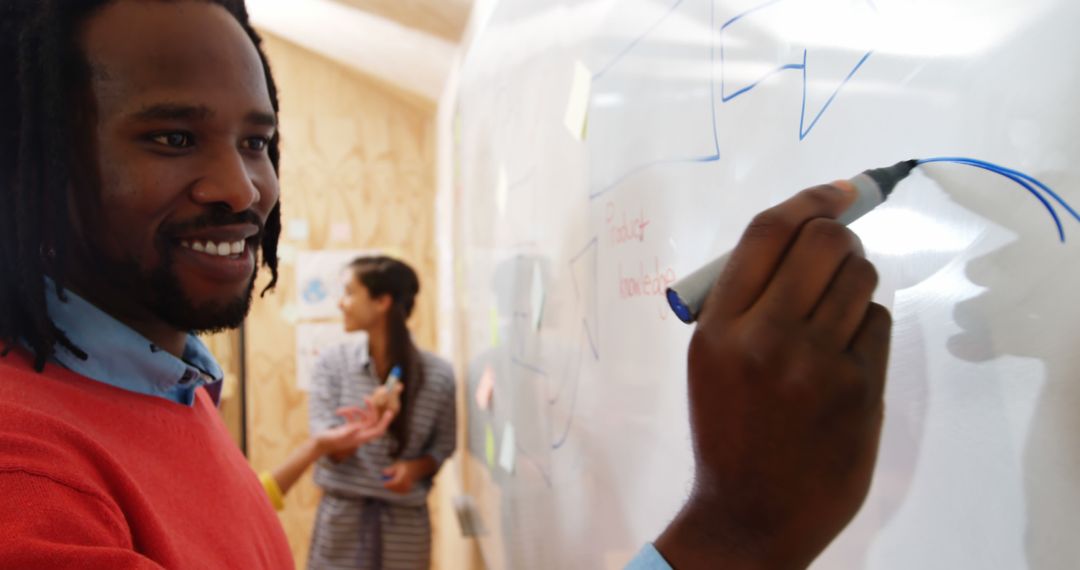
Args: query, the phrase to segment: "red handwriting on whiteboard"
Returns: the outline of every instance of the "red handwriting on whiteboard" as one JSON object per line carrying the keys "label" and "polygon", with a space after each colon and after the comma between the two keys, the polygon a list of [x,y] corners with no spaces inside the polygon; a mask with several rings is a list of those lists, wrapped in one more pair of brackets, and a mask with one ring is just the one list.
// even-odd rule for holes
{"label": "red handwriting on whiteboard", "polygon": [[636,217],[627,215],[626,211],[618,212],[614,202],[608,202],[605,211],[605,219],[611,239],[617,246],[631,241],[644,242],[646,229],[651,222],[645,214],[642,207]]}
{"label": "red handwriting on whiteboard", "polygon": [[665,294],[667,288],[678,279],[672,267],[661,268],[658,257],[654,257],[652,266],[647,266],[645,261],[639,263],[637,271],[627,274],[620,263],[618,270],[618,277],[620,298],[625,299],[646,296],[660,296]]}

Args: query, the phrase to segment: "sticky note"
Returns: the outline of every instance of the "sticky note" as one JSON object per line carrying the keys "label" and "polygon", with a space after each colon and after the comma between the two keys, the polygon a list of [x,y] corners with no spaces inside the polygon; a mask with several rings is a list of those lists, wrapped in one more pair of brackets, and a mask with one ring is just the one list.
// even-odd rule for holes
{"label": "sticky note", "polygon": [[576,61],[574,68],[574,75],[565,116],[565,125],[573,137],[579,140],[584,140],[591,89],[592,74],[582,62]]}
{"label": "sticky note", "polygon": [[516,443],[513,425],[508,423],[503,432],[499,462],[500,467],[508,473],[513,474],[515,465]]}
{"label": "sticky note", "polygon": [[295,303],[289,302],[283,306],[280,313],[281,319],[290,324],[295,324],[298,320],[299,311]]}
{"label": "sticky note", "polygon": [[475,399],[478,407],[482,410],[489,410],[492,398],[495,384],[495,375],[493,370],[490,366],[486,366],[482,374],[477,387],[475,395]]}
{"label": "sticky note", "polygon": [[296,218],[290,220],[287,224],[288,232],[287,234],[290,240],[301,241],[307,240],[310,234],[310,228],[306,219]]}
{"label": "sticky note", "polygon": [[508,199],[509,187],[508,176],[504,166],[500,166],[497,177],[496,188],[496,195],[497,207],[500,215],[505,214]]}
{"label": "sticky note", "polygon": [[495,468],[495,438],[494,433],[490,425],[486,425],[485,444],[485,453],[488,466],[491,468]]}
{"label": "sticky note", "polygon": [[352,227],[350,223],[346,222],[334,222],[330,228],[330,241],[337,243],[349,242],[352,238]]}
{"label": "sticky note", "polygon": [[464,287],[465,283],[465,273],[464,264],[460,256],[455,256],[454,268],[455,272],[455,284],[460,296],[465,291]]}
{"label": "sticky note", "polygon": [[280,242],[277,251],[279,264],[287,266],[291,266],[296,262],[297,254],[297,250],[295,246],[289,243]]}
{"label": "sticky note", "polygon": [[541,324],[545,294],[540,267],[536,266],[533,271],[533,275],[531,295],[532,323],[534,330],[539,330]]}
{"label": "sticky note", "polygon": [[492,348],[500,345],[500,335],[499,333],[500,319],[498,311],[496,307],[491,307],[489,315],[490,336]]}

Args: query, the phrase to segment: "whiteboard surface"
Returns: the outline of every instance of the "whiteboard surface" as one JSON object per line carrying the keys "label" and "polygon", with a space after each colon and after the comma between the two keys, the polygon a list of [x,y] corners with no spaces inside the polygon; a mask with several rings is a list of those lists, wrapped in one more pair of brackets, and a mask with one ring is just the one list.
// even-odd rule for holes
{"label": "whiteboard surface", "polygon": [[[908,158],[955,155],[992,161],[1034,175],[1073,203],[1080,203],[1080,34],[1080,3],[1067,0],[703,0],[556,2],[545,0],[502,0],[473,40],[462,69],[455,134],[456,277],[469,383],[468,490],[476,496],[484,530],[480,541],[489,567],[523,569],[619,567],[666,525],[688,493],[692,461],[686,415],[685,354],[691,329],[675,320],[662,299],[663,286],[731,247],[753,214],[809,186]],[[1077,289],[1080,226],[1059,207],[1067,240],[1062,244],[1044,205],[1007,179],[962,165],[927,165],[902,184],[889,202],[854,225],[883,278],[875,299],[892,310],[895,322],[885,424],[877,474],[863,511],[817,563],[816,568],[929,569],[1051,569],[1080,567],[1080,541],[1074,536],[1080,514],[1080,306],[1068,295]],[[583,142],[565,124],[577,62],[592,72]],[[495,378],[491,404],[482,410],[473,394],[487,369]],[[513,469],[507,469],[503,436],[511,430]]]}

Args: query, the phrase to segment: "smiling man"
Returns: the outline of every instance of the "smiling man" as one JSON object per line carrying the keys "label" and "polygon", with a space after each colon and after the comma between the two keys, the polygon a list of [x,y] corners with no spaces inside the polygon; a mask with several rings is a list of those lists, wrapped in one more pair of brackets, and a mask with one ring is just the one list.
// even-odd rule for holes
{"label": "smiling man", "polygon": [[206,348],[192,334],[238,326],[248,311],[260,258],[276,278],[276,246],[279,230],[275,88],[241,2],[52,1],[19,0],[0,3],[3,77],[17,77],[0,88],[0,335],[6,355],[0,363],[0,568],[291,568],[293,559],[277,517],[243,456],[230,439],[215,409],[223,374]]}

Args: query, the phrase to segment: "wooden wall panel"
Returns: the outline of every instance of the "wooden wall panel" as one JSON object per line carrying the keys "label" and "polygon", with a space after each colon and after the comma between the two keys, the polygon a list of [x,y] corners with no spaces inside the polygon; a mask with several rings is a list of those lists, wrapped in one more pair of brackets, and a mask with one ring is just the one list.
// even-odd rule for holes
{"label": "wooden wall panel", "polygon": [[[423,287],[411,325],[419,346],[433,350],[436,339],[436,307],[437,257],[434,244],[435,196],[435,108],[404,101],[371,82],[319,56],[272,36],[266,38],[266,49],[279,89],[281,103],[282,161],[281,181],[284,224],[282,260],[277,290],[256,301],[247,323],[248,408],[250,460],[257,471],[273,467],[307,437],[307,395],[296,388],[294,318],[290,306],[295,302],[295,288],[291,249],[380,249],[405,259],[418,270]],[[288,496],[281,516],[299,567],[306,566],[307,547],[319,494],[308,474]],[[331,242],[333,224],[347,224],[352,228],[347,240]],[[289,239],[296,220],[304,220],[310,229],[305,239]],[[449,497],[433,497],[433,509],[449,508]],[[264,270],[259,287],[268,281]]]}

